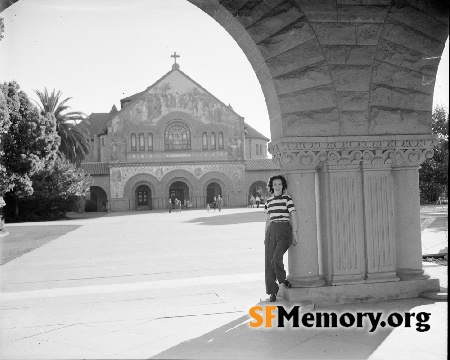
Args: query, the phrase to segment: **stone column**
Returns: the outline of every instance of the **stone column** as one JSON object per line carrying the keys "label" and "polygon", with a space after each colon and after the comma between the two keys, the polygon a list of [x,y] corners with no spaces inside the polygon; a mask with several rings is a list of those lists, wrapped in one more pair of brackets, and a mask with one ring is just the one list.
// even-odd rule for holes
{"label": "stone column", "polygon": [[435,140],[428,139],[422,140],[407,140],[397,141],[397,146],[395,160],[393,168],[394,205],[397,269],[397,276],[402,280],[421,279],[425,279],[429,278],[422,269],[422,250],[420,216],[419,167],[422,162],[433,156],[433,147]]}
{"label": "stone column", "polygon": [[292,197],[297,210],[293,215],[297,217],[298,229],[298,245],[289,247],[288,257],[289,259],[288,278],[294,287],[298,288],[303,287],[316,287],[324,285],[325,281],[319,273],[318,242],[318,233],[316,177],[318,164],[325,159],[326,153],[317,148],[312,151],[308,151],[302,142],[288,143],[281,141],[277,144],[273,144],[269,150],[273,155],[274,162],[277,163],[285,174],[288,185],[287,193]]}
{"label": "stone column", "polygon": [[193,191],[192,194],[192,206],[196,208],[202,208],[203,206],[202,201],[202,197],[203,195],[201,191]]}
{"label": "stone column", "polygon": [[393,189],[391,169],[389,164],[385,165],[384,164],[376,166],[363,166],[364,190],[364,208],[365,230],[366,264],[366,283],[377,282],[397,281],[400,279],[396,275],[396,254],[393,194]]}
{"label": "stone column", "polygon": [[316,192],[316,169],[304,170],[291,171],[286,173],[286,178],[288,185],[288,194],[292,197],[297,211],[292,216],[296,216],[298,225],[298,246],[290,246],[288,255],[289,263],[289,273],[288,278],[294,287],[310,287],[321,286],[326,283],[319,274],[318,251],[318,221],[316,217],[317,213]]}
{"label": "stone column", "polygon": [[167,205],[167,200],[165,196],[160,195],[156,195],[152,197],[153,210],[160,209],[164,209],[168,208]]}
{"label": "stone column", "polygon": [[419,184],[419,178],[418,167],[415,168],[397,168],[393,169],[393,180],[396,191],[394,203],[396,226],[395,230],[396,234],[397,250],[397,276],[403,280],[415,278],[429,278],[423,275],[422,264],[422,255],[421,236],[420,213]]}
{"label": "stone column", "polygon": [[360,164],[344,164],[338,165],[331,155],[329,160],[325,163],[320,173],[320,177],[321,239],[320,243],[321,249],[321,271],[328,284],[337,285],[363,283],[365,279],[364,227],[363,196]]}

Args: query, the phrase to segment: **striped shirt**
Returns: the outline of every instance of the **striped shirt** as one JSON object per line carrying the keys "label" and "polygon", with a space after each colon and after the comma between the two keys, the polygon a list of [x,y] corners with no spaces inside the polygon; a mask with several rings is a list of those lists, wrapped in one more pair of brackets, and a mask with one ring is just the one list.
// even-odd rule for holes
{"label": "striped shirt", "polygon": [[272,196],[268,198],[265,207],[265,211],[270,217],[270,221],[289,221],[289,216],[291,212],[296,211],[294,204],[290,196],[286,194],[276,196]]}

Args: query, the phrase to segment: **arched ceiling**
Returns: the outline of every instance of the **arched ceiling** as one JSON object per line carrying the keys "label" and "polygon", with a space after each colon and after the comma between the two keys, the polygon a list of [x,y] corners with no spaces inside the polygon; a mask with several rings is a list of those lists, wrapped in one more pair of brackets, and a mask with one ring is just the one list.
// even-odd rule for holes
{"label": "arched ceiling", "polygon": [[258,78],[265,96],[271,122],[272,140],[287,136],[329,136],[397,134],[431,134],[431,118],[434,82],[441,55],[448,35],[448,1],[400,0],[286,0],[188,0],[215,19],[234,38],[249,60]]}

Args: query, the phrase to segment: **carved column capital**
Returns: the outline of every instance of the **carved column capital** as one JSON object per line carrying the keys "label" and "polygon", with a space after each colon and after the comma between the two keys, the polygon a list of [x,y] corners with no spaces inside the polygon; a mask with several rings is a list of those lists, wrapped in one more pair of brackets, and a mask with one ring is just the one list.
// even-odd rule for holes
{"label": "carved column capital", "polygon": [[392,167],[417,167],[421,165],[425,160],[433,157],[434,153],[434,146],[436,146],[438,142],[436,138],[431,138],[427,139],[420,139],[422,140],[411,139],[399,140],[395,142],[395,159]]}
{"label": "carved column capital", "polygon": [[433,148],[437,142],[436,138],[432,135],[390,135],[386,136],[367,136],[327,137],[287,137],[269,143],[269,151],[273,157],[273,161],[284,171],[301,169],[299,170],[314,169],[323,164],[332,169],[355,168],[361,166],[365,168],[372,168],[409,167],[418,166],[428,158],[433,157]]}

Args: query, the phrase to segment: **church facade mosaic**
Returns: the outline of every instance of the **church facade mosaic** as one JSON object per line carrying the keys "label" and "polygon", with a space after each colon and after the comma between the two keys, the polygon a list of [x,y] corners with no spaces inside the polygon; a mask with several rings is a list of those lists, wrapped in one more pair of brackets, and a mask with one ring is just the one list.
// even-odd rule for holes
{"label": "church facade mosaic", "polygon": [[[268,177],[276,173],[278,168],[267,156],[266,148],[268,139],[244,123],[244,118],[212,95],[181,71],[176,62],[171,71],[144,91],[121,100],[121,110],[114,109],[108,114],[103,114],[104,127],[92,137],[91,152],[83,165],[85,169],[103,164],[103,173],[91,172],[96,186],[103,189],[106,194],[99,197],[99,209],[104,207],[102,202],[107,202],[108,210],[161,209],[169,207],[169,201],[181,200],[184,207],[205,207],[216,196],[221,195],[225,206],[246,206],[251,193],[255,191],[255,183],[267,182]],[[92,113],[90,122],[96,122],[96,117]],[[89,124],[92,136],[93,127]]]}

